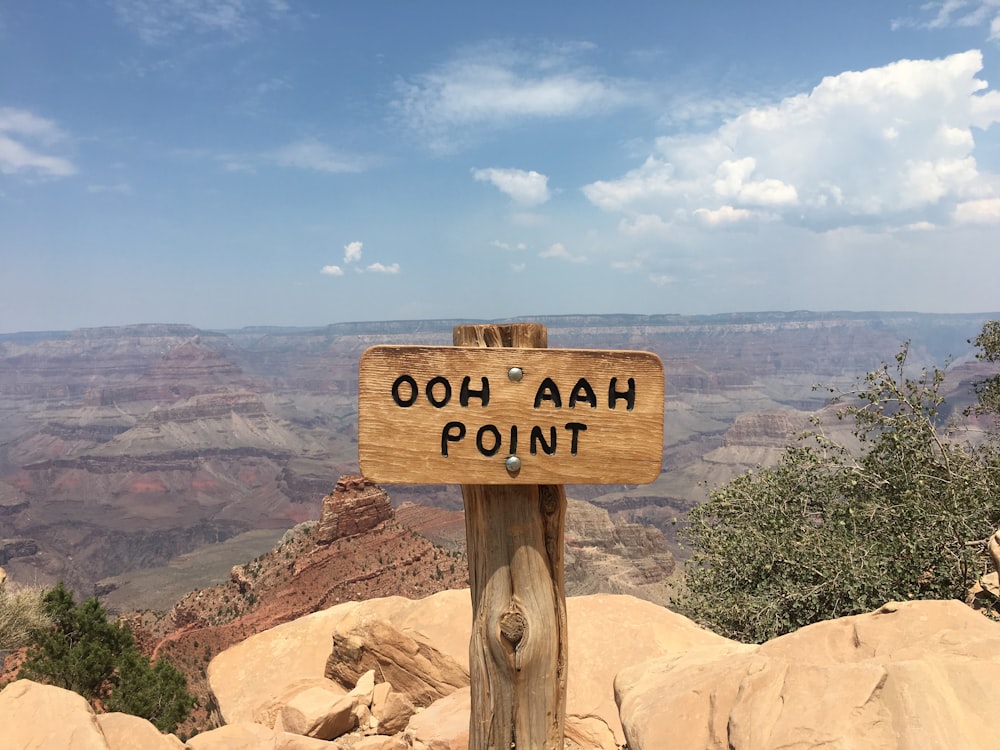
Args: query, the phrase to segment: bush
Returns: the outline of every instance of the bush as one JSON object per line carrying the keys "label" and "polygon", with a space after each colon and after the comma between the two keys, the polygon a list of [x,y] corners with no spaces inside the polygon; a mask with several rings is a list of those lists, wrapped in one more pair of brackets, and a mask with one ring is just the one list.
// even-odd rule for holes
{"label": "bush", "polygon": [[123,625],[110,621],[95,596],[76,606],[72,595],[61,583],[44,595],[43,605],[52,623],[51,627],[35,630],[32,635],[32,643],[18,676],[54,685],[77,692],[97,707],[106,704],[112,711],[121,711],[148,719],[162,731],[170,731],[187,716],[196,701],[187,693],[185,676],[168,663],[160,660],[153,666],[136,649],[131,632]]}
{"label": "bush", "polygon": [[819,620],[866,612],[890,600],[929,598],[962,598],[983,569],[985,542],[1000,523],[998,450],[995,441],[976,448],[946,439],[940,419],[942,372],[937,369],[907,378],[905,346],[893,367],[887,365],[863,378],[838,417],[852,420],[861,449],[852,451],[826,437],[815,420],[814,428],[786,451],[777,466],[746,473],[712,492],[707,502],[689,513],[690,525],[680,533],[694,551],[686,566],[688,592],[675,602],[680,611],[726,636],[757,643]]}

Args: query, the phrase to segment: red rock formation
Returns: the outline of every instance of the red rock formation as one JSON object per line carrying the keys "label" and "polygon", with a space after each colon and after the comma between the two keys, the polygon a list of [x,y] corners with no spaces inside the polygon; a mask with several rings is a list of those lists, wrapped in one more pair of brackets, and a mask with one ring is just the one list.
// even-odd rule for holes
{"label": "red rock formation", "polygon": [[315,531],[317,544],[328,544],[339,539],[351,537],[374,528],[381,523],[393,517],[393,512],[387,493],[374,483],[358,475],[344,475],[339,478],[333,492],[323,498],[321,517]]}

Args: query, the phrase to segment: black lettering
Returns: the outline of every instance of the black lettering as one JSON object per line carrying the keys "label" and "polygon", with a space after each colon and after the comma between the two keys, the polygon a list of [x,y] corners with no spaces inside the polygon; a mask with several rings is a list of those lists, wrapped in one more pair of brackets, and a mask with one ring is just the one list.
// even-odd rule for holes
{"label": "black lettering", "polygon": [[[425,391],[428,401],[436,408],[441,408],[447,404],[451,397],[452,391],[449,381],[444,376],[437,376],[428,381]],[[444,397],[440,400],[436,399],[434,393],[434,387],[437,385],[444,385]]]}
{"label": "black lettering", "polygon": [[441,453],[443,457],[448,457],[448,442],[460,442],[466,436],[466,429],[464,423],[453,421],[447,423],[442,430],[441,445]]}
{"label": "black lettering", "polygon": [[534,403],[534,408],[538,408],[543,400],[551,400],[556,408],[561,408],[562,404],[561,397],[558,387],[551,378],[547,377],[540,384],[535,396]]}
{"label": "black lettering", "polygon": [[[405,374],[400,376],[393,382],[392,389],[392,397],[397,406],[404,407],[410,407],[415,403],[419,391],[416,382],[412,376]],[[400,385],[404,383],[410,388],[410,394],[408,398],[404,399],[400,394]]]}
{"label": "black lettering", "polygon": [[610,409],[615,409],[618,400],[625,400],[627,405],[627,411],[633,410],[635,402],[635,383],[634,378],[628,378],[628,388],[624,391],[619,391],[616,389],[618,378],[614,377],[610,379],[608,398],[608,405]]}
{"label": "black lettering", "polygon": [[578,437],[579,433],[587,430],[587,426],[585,424],[574,422],[565,424],[565,429],[572,431],[571,444],[571,455],[577,455],[578,451]]}
{"label": "black lettering", "polygon": [[593,408],[597,408],[597,399],[593,390],[586,378],[580,378],[574,387],[569,400],[569,408],[574,408],[577,402],[581,400],[586,402]]}
{"label": "black lettering", "polygon": [[462,382],[460,393],[460,405],[467,408],[470,397],[478,397],[481,401],[481,406],[486,407],[489,403],[490,396],[489,383],[486,377],[481,377],[482,387],[480,390],[472,390],[469,388],[471,380],[470,376],[466,376]]}
{"label": "black lettering", "polygon": [[546,455],[553,455],[556,450],[556,429],[554,426],[550,427],[550,441],[546,443],[541,427],[536,425],[532,428],[530,436],[530,453],[536,456],[539,442],[543,451]]}
{"label": "black lettering", "polygon": [[[501,442],[501,436],[499,431],[494,425],[488,424],[483,426],[477,431],[476,440],[476,444],[477,448],[482,455],[489,457],[493,456],[500,450]],[[493,444],[491,448],[486,448],[483,442],[483,434],[490,433],[493,437]]]}
{"label": "black lettering", "polygon": [[512,425],[510,429],[509,454],[511,455],[515,455],[517,451],[518,439],[518,431],[516,425]]}

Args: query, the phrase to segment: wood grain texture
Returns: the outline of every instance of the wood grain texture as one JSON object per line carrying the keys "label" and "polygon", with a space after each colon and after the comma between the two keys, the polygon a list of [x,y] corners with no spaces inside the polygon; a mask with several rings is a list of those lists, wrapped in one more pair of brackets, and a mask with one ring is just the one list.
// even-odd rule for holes
{"label": "wood grain texture", "polygon": [[[662,466],[664,381],[662,361],[650,352],[625,351],[397,346],[375,346],[363,353],[359,369],[359,459],[363,475],[381,483],[576,484],[639,484],[655,481]],[[512,454],[520,459],[520,470],[511,474],[504,462]],[[499,341],[498,335],[476,329],[477,340]],[[512,381],[507,372],[518,367],[523,377]]]}
{"label": "wood grain texture", "polygon": [[[566,694],[567,637],[563,558],[566,499],[562,485],[463,485],[473,617],[470,653],[471,705],[469,750],[507,750],[511,748],[553,750],[563,749]],[[535,324],[503,326],[459,326],[453,331],[456,346],[493,347],[545,347],[545,327]]]}

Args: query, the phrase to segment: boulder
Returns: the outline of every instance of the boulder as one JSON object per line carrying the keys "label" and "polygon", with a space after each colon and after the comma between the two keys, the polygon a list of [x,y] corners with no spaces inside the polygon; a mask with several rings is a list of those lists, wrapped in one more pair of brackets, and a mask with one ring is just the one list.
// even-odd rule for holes
{"label": "boulder", "polygon": [[326,741],[283,732],[250,722],[240,722],[199,734],[188,740],[186,747],[190,750],[333,750],[337,747]]}
{"label": "boulder", "polygon": [[469,687],[464,687],[437,701],[427,708],[414,714],[411,718],[404,732],[404,736],[409,746],[423,750],[467,750],[469,742],[469,726],[471,699]]}
{"label": "boulder", "polygon": [[184,750],[184,745],[174,734],[163,734],[148,720],[128,714],[115,712],[97,715],[96,719],[110,750]]}
{"label": "boulder", "polygon": [[824,747],[840,750],[961,748],[971,750],[996,747],[996,739],[991,731],[991,708],[1000,698],[995,677],[1000,666],[1000,626],[956,601],[919,601],[889,604],[872,613],[814,624],[759,646],[717,645],[661,657],[623,670],[615,680],[615,693],[630,750],[661,748],[666,736],[678,750],[752,750]]}
{"label": "boulder", "polygon": [[76,750],[110,750],[92,709],[84,698],[68,690],[21,678],[7,685],[0,693],[0,723],[3,750],[34,750],[38,748],[72,748]]}
{"label": "boulder", "polygon": [[372,716],[374,720],[373,729],[381,735],[394,735],[404,730],[412,716],[416,712],[416,708],[406,695],[392,689],[391,683],[383,682],[375,686],[371,707]]}
{"label": "boulder", "polygon": [[334,632],[332,650],[327,662],[325,676],[342,684],[350,684],[369,671],[377,672],[384,679],[389,681],[415,705],[427,706],[457,689],[469,685],[468,669],[463,667],[422,638],[418,639],[405,634],[385,620],[368,616],[360,609],[343,619]]}
{"label": "boulder", "polygon": [[310,688],[321,688],[330,692],[336,692],[338,698],[346,695],[346,691],[338,684],[324,677],[308,677],[296,681],[284,687],[283,691],[255,708],[252,713],[252,721],[271,728],[275,727],[279,715],[283,707],[296,695]]}
{"label": "boulder", "polygon": [[219,654],[210,663],[206,675],[224,720],[228,724],[254,721],[256,712],[279,696],[299,680],[310,678],[322,679],[326,660],[330,652],[330,635],[338,621],[360,605],[355,602],[347,602],[275,627],[251,637]]}
{"label": "boulder", "polygon": [[[731,641],[701,627],[681,615],[646,601],[623,595],[596,594],[582,597],[567,598],[567,629],[569,641],[567,693],[567,719],[580,719],[582,725],[591,725],[589,736],[607,738],[608,730],[613,735],[615,749],[624,743],[624,733],[620,724],[613,686],[615,675],[622,669],[644,662],[654,656],[681,653],[700,647],[739,647]],[[597,727],[595,721],[602,721],[607,727],[607,731]]]}
{"label": "boulder", "polygon": [[275,728],[290,733],[327,740],[333,739],[349,732],[358,725],[354,712],[358,702],[356,697],[342,695],[340,691],[319,687],[309,687],[292,696],[285,705],[281,708]]}

